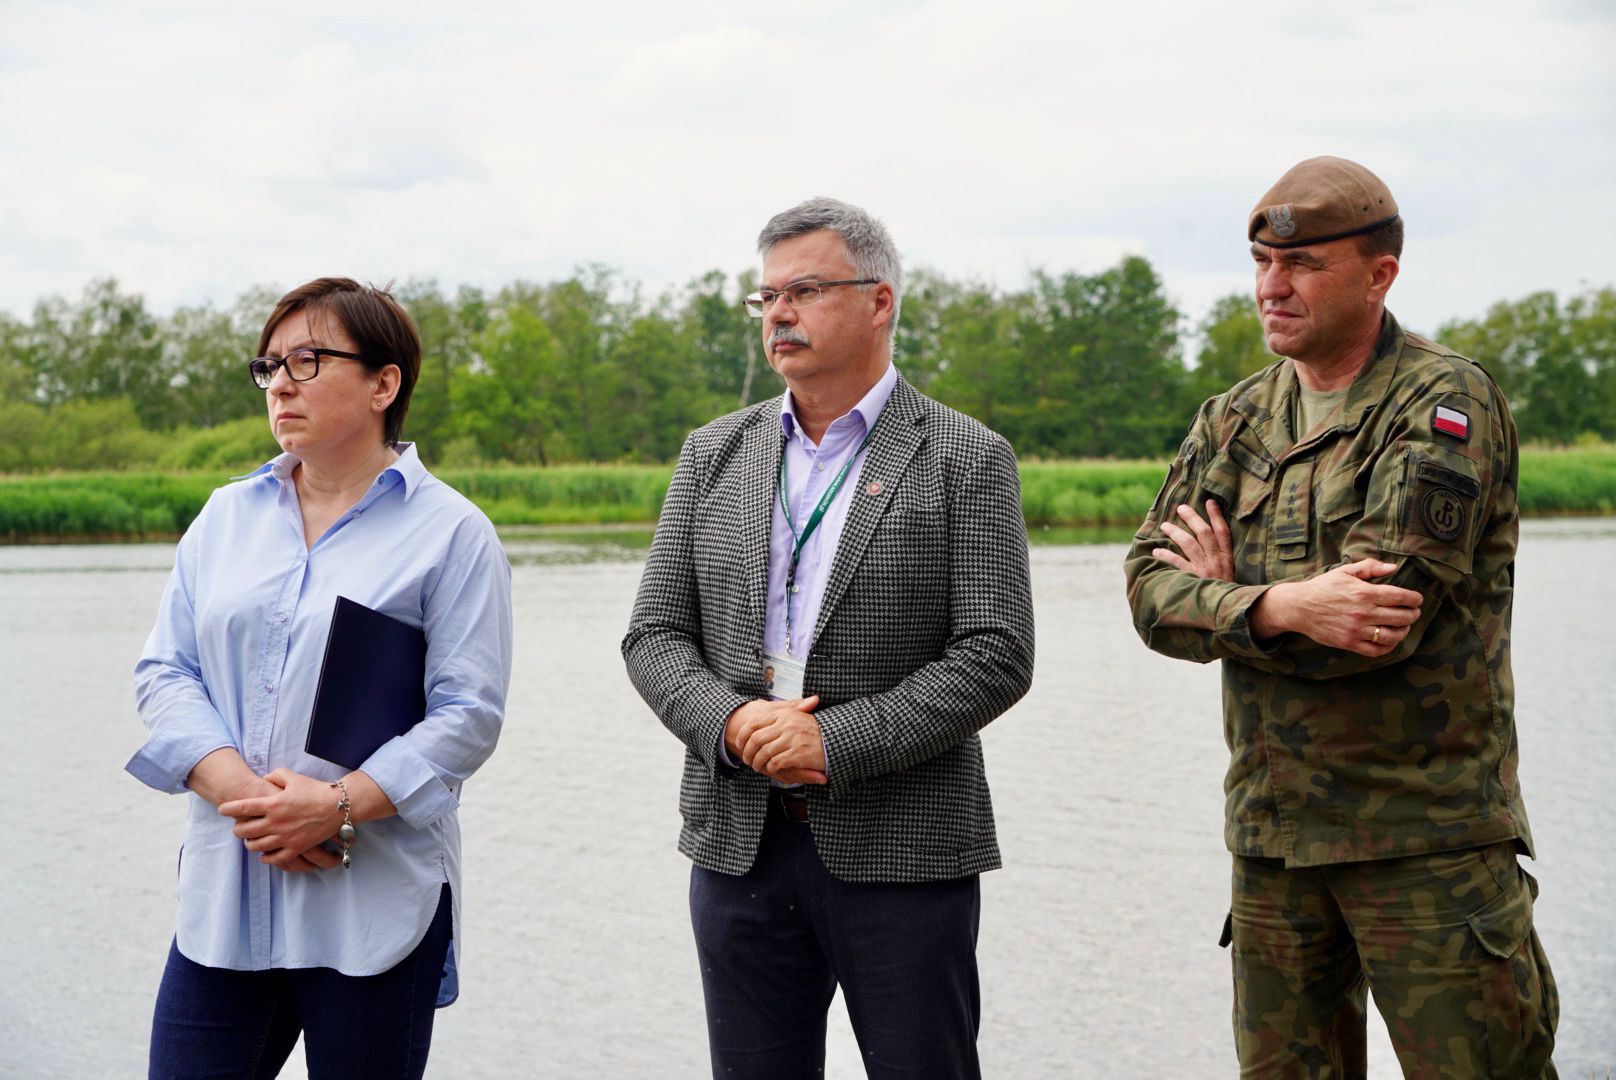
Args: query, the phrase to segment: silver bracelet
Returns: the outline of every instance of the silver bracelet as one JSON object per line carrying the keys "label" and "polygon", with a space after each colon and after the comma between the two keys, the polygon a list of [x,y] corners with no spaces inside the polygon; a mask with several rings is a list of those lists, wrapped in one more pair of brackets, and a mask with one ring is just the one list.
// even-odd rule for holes
{"label": "silver bracelet", "polygon": [[341,847],[342,866],[346,870],[350,868],[350,849],[357,839],[357,832],[351,821],[351,802],[344,781],[339,780],[330,784],[332,789],[340,789],[341,794],[338,807],[343,816],[343,820],[337,831],[336,837]]}

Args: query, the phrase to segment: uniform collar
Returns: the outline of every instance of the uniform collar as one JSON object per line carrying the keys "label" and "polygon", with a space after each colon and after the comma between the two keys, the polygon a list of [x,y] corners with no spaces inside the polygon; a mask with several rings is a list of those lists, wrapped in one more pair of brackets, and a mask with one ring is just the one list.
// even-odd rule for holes
{"label": "uniform collar", "polygon": [[[1279,460],[1297,446],[1295,435],[1290,429],[1293,401],[1300,388],[1293,361],[1287,360],[1278,365],[1274,377],[1258,380],[1234,400],[1230,408],[1248,422],[1272,457]],[[1339,411],[1339,421],[1307,441],[1309,445],[1333,434],[1355,432],[1387,394],[1396,372],[1406,335],[1390,310],[1384,312],[1381,330],[1371,357],[1350,385]]]}

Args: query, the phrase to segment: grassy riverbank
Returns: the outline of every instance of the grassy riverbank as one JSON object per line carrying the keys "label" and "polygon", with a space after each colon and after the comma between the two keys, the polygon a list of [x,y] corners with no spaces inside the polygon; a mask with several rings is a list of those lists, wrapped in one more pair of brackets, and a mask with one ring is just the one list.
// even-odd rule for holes
{"label": "grassy riverbank", "polygon": [[[0,477],[0,542],[19,543],[97,540],[170,539],[182,531],[198,513],[211,491],[229,478],[219,471],[164,473],[133,472],[73,473]],[[443,469],[438,475],[474,500],[497,525],[654,523],[671,473],[670,466],[586,466]],[[1023,508],[1029,524],[1036,527],[1133,526],[1143,516],[1164,476],[1164,462],[1025,462],[1021,467]],[[1616,514],[1616,445],[1559,449],[1528,448],[1523,451],[1519,496],[1523,514]]]}

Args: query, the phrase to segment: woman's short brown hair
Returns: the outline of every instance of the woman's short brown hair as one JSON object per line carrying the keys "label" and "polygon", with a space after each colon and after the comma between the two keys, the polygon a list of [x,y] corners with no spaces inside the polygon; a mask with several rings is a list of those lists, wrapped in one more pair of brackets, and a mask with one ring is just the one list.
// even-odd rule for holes
{"label": "woman's short brown hair", "polygon": [[419,376],[421,360],[421,340],[412,318],[386,288],[364,285],[350,278],[322,277],[291,290],[280,299],[265,324],[257,346],[257,355],[265,355],[275,330],[288,317],[301,309],[312,317],[315,311],[336,319],[357,350],[367,371],[378,372],[391,363],[401,370],[400,389],[384,415],[385,441],[390,447],[399,441],[413,388]]}

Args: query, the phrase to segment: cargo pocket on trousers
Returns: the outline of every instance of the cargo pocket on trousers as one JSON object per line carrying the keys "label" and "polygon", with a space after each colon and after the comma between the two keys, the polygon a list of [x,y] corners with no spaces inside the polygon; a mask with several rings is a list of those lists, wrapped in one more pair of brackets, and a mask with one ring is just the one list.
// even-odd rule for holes
{"label": "cargo pocket on trousers", "polygon": [[1532,906],[1530,893],[1523,878],[1517,882],[1514,888],[1508,889],[1477,911],[1469,915],[1467,919],[1478,941],[1485,951],[1502,960],[1509,960],[1519,951],[1531,929]]}
{"label": "cargo pocket on trousers", "polygon": [[1524,874],[1519,874],[1513,885],[1466,918],[1480,947],[1475,957],[1475,967],[1486,1004],[1486,1053],[1489,1076],[1537,1075],[1526,1071],[1526,1061],[1542,1020],[1542,990],[1534,956],[1525,947],[1532,930],[1532,897]]}

